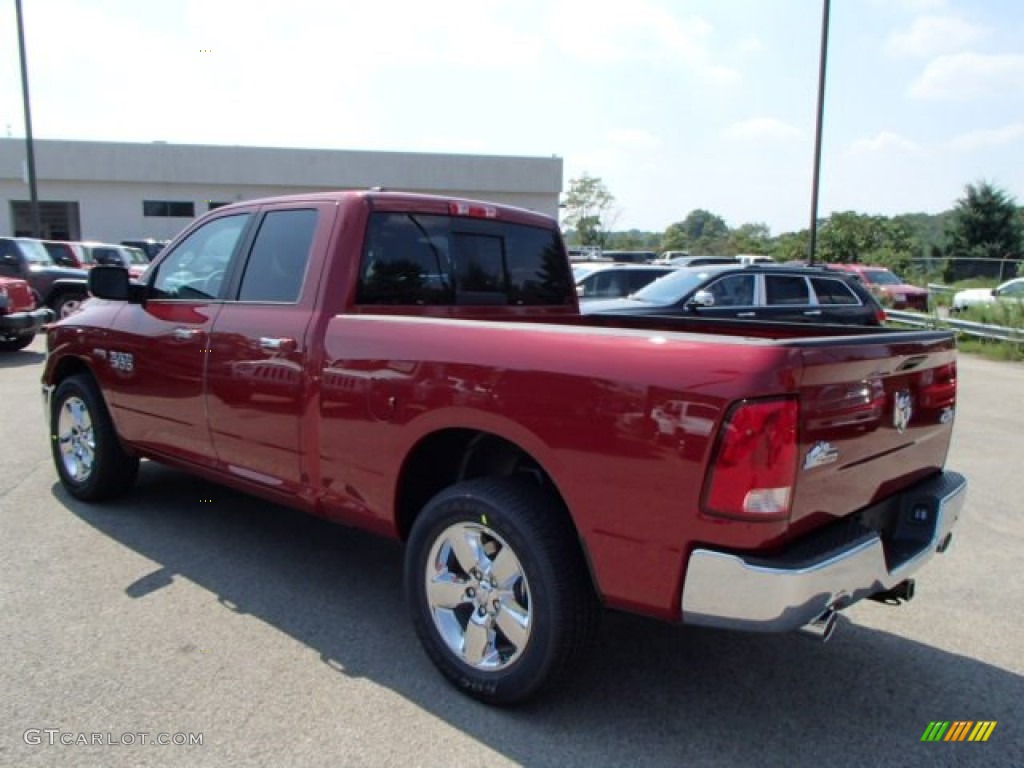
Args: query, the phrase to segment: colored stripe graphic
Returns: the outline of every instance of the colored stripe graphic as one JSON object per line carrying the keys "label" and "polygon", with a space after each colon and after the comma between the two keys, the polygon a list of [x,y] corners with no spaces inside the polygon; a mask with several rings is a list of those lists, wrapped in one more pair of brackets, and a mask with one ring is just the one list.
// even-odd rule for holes
{"label": "colored stripe graphic", "polygon": [[930,721],[919,741],[926,742],[936,742],[940,741],[953,742],[969,741],[978,742],[988,741],[998,721]]}

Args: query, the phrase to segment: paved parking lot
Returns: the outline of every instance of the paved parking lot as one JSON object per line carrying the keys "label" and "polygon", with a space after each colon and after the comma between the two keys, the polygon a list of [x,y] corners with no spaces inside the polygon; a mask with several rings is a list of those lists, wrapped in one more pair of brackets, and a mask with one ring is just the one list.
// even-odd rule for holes
{"label": "paved parking lot", "polygon": [[[608,615],[590,667],[561,694],[517,711],[490,710],[457,694],[440,679],[418,647],[402,603],[399,546],[300,515],[148,463],[131,497],[107,506],[85,506],[62,493],[51,466],[38,394],[42,339],[26,352],[0,357],[0,433],[5,447],[0,479],[0,766],[62,765],[313,766],[617,766],[1024,765],[1024,578],[1024,511],[1019,476],[1024,455],[1024,367],[962,357],[960,406],[950,463],[972,481],[966,516],[949,553],[919,574],[917,599],[901,609],[865,603],[848,611],[827,647],[797,636],[749,636],[668,626],[624,615]],[[996,720],[988,743],[920,743],[923,730],[934,720]],[[172,743],[201,735],[202,744],[151,744],[162,734]],[[60,744],[90,739],[100,733],[103,744]]]}

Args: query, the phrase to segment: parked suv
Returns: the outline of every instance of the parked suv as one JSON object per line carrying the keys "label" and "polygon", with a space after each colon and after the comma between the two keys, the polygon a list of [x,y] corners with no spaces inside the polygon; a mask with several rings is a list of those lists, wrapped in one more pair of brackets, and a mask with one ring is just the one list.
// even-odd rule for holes
{"label": "parked suv", "polygon": [[858,279],[850,275],[814,267],[793,267],[754,265],[713,265],[705,267],[680,268],[626,298],[585,302],[580,309],[585,314],[667,315],[696,315],[702,317],[809,323],[835,323],[851,325],[881,325],[885,318],[884,310]]}
{"label": "parked suv", "polygon": [[77,311],[84,300],[88,298],[87,281],[87,271],[57,266],[49,255],[41,242],[33,239],[0,237],[0,276],[19,278],[25,280],[33,291],[36,302],[49,308],[61,319]]}

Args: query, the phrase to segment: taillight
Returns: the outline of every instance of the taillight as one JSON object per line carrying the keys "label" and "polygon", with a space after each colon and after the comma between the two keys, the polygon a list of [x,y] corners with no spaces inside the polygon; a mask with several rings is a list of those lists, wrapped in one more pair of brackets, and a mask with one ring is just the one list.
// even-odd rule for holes
{"label": "taillight", "polygon": [[887,317],[884,308],[878,306],[875,311],[875,320],[878,325],[883,325],[886,321]]}
{"label": "taillight", "polygon": [[463,201],[453,201],[449,203],[449,212],[451,215],[464,216],[478,218],[497,218],[497,208],[493,206],[471,203]]}
{"label": "taillight", "polygon": [[920,407],[927,409],[936,409],[955,405],[957,384],[957,374],[956,363],[952,362],[938,367],[932,370],[926,371],[922,374],[918,396]]}
{"label": "taillight", "polygon": [[797,433],[798,405],[794,398],[742,402],[734,407],[724,422],[706,480],[703,498],[703,510],[709,514],[755,520],[776,520],[789,516],[793,494],[798,456]]}

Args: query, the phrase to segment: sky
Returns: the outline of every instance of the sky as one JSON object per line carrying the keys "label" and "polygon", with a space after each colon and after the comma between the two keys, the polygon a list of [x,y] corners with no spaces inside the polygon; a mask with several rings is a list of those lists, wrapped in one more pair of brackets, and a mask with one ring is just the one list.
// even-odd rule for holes
{"label": "sky", "polygon": [[[160,0],[22,0],[35,138],[563,157],[563,189],[584,173],[601,178],[615,199],[608,228],[660,231],[696,208],[711,210],[732,225],[765,223],[775,235],[808,227],[823,0],[473,0],[357,2],[353,0]],[[953,207],[968,183],[991,181],[1024,205],[1024,3],[1019,0],[836,0],[831,4],[819,214],[851,210],[869,214],[936,213]],[[0,136],[25,136],[14,1],[0,0]]]}

